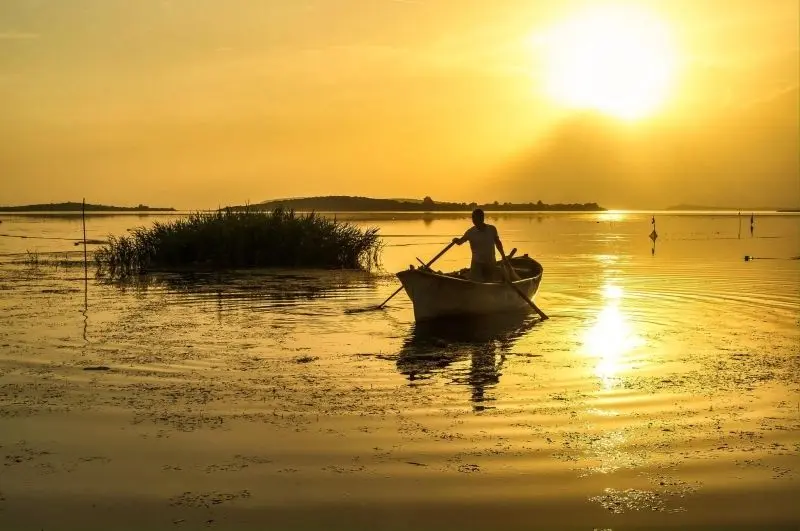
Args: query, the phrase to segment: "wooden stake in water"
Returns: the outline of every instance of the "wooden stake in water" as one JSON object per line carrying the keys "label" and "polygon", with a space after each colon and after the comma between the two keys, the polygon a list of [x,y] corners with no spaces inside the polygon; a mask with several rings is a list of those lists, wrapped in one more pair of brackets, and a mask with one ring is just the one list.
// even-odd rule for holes
{"label": "wooden stake in water", "polygon": [[89,308],[88,307],[88,270],[87,251],[86,232],[85,209],[85,197],[82,202],[82,215],[83,237],[84,256],[85,288],[85,307]]}

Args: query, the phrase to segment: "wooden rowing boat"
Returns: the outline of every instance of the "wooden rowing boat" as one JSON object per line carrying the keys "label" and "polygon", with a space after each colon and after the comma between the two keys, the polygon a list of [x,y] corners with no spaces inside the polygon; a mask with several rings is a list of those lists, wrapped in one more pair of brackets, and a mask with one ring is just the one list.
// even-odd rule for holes
{"label": "wooden rowing boat", "polygon": [[[399,279],[412,302],[416,321],[423,321],[447,316],[468,315],[482,315],[530,309],[528,303],[507,283],[501,280],[489,283],[470,281],[468,269],[447,273],[435,272],[427,268],[410,266],[408,270],[397,273]],[[543,268],[537,261],[527,256],[511,258],[510,263],[520,278],[512,283],[531,300],[537,292],[542,278]],[[497,261],[496,278],[502,279],[501,262]]]}

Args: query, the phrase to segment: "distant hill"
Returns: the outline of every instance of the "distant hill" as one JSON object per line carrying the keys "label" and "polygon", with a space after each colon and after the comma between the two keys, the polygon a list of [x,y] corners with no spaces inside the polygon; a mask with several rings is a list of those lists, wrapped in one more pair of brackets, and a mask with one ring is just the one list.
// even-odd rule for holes
{"label": "distant hill", "polygon": [[417,203],[422,203],[424,199],[404,198],[389,198],[389,199],[402,202]]}
{"label": "distant hill", "polygon": [[757,207],[729,207],[694,205],[676,205],[666,208],[667,211],[722,211],[745,212],[766,211],[789,212],[795,212],[800,211],[800,209],[792,208],[764,207],[765,206]]}
{"label": "distant hill", "polygon": [[[72,202],[66,202],[64,203],[36,204],[17,206],[0,206],[0,212],[80,212],[83,206],[82,203]],[[91,204],[85,204],[86,211],[134,211],[138,212],[143,211],[175,211],[174,208],[149,207],[141,204],[135,207],[124,207],[103,205]]]}
{"label": "distant hill", "polygon": [[414,200],[383,199],[352,196],[326,196],[302,198],[270,200],[248,207],[267,210],[277,208],[293,209],[297,211],[364,212],[389,211],[412,211],[425,212],[448,211],[470,211],[478,207],[486,211],[602,211],[606,210],[595,203],[573,204],[555,204],[549,205],[541,202],[519,203],[501,203],[497,202],[485,204],[446,202],[438,202],[428,197],[421,201]]}

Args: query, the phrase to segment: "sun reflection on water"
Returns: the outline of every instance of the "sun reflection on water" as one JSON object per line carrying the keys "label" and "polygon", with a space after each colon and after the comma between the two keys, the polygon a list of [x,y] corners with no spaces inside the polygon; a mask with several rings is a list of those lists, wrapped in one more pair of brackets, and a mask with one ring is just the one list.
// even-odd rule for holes
{"label": "sun reflection on water", "polygon": [[632,360],[628,356],[631,351],[643,344],[643,340],[638,336],[620,307],[624,294],[623,288],[614,284],[606,284],[603,289],[604,305],[597,316],[595,323],[585,334],[583,344],[585,353],[598,361],[593,373],[601,379],[604,389],[612,387],[619,374],[630,369]]}
{"label": "sun reflection on water", "polygon": [[598,214],[599,221],[606,222],[618,222],[625,221],[627,218],[626,212],[617,210],[608,210]]}

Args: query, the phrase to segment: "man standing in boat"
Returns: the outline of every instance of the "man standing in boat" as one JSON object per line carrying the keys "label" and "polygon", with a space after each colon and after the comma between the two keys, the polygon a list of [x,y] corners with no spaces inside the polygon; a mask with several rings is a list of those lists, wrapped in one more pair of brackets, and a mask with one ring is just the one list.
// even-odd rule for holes
{"label": "man standing in boat", "polygon": [[453,243],[460,245],[469,241],[472,254],[470,276],[473,281],[480,282],[491,282],[495,281],[496,262],[495,247],[499,250],[503,261],[507,261],[503,246],[496,228],[492,225],[485,223],[485,218],[483,210],[478,208],[472,212],[473,227],[469,228],[461,238],[454,238]]}

